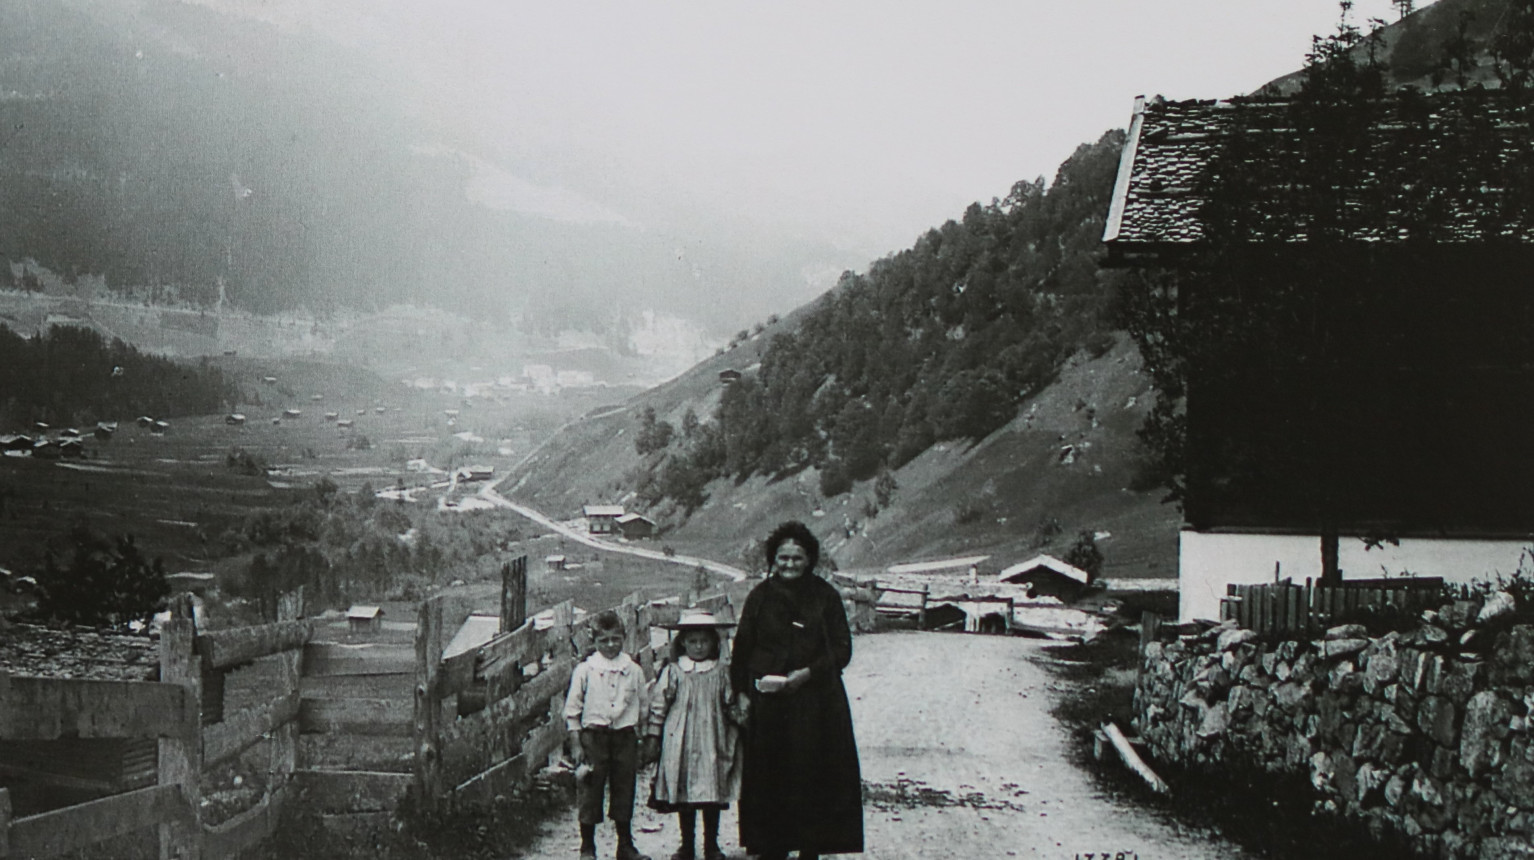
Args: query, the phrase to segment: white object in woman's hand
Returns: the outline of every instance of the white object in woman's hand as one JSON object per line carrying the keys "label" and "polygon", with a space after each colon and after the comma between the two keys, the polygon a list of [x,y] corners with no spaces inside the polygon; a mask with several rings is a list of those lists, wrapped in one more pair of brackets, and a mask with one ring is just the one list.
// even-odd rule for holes
{"label": "white object in woman's hand", "polygon": [[773,693],[781,691],[787,686],[788,680],[787,676],[777,675],[767,675],[756,680],[756,688],[763,693]]}

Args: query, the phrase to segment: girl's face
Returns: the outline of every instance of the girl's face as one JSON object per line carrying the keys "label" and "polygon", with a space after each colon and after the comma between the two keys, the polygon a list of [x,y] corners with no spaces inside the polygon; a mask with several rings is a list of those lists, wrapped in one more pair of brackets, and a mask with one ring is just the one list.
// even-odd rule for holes
{"label": "girl's face", "polygon": [[791,539],[785,539],[777,548],[774,560],[774,572],[779,576],[785,579],[795,579],[803,575],[808,569],[808,555],[805,549],[798,543]]}
{"label": "girl's face", "polygon": [[594,638],[597,651],[609,660],[615,659],[622,651],[624,640],[624,635],[622,631],[614,630],[597,630]]}
{"label": "girl's face", "polygon": [[704,630],[690,630],[683,633],[682,638],[682,646],[687,657],[694,661],[703,661],[714,657],[714,637]]}

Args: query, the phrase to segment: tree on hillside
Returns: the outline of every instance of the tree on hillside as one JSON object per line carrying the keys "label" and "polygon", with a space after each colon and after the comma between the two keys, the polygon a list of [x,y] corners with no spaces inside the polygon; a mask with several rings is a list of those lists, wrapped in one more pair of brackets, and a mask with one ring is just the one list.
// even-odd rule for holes
{"label": "tree on hillside", "polygon": [[43,619],[90,626],[123,629],[133,622],[147,623],[165,604],[169,591],[162,559],[146,559],[132,535],[109,538],[93,531],[85,523],[76,523],[65,539],[64,552],[49,550],[36,577],[40,591],[36,615]]}
{"label": "tree on hillside", "polygon": [[1100,574],[1104,559],[1101,549],[1097,546],[1095,533],[1090,530],[1082,530],[1062,561],[1088,573],[1089,582],[1095,581]]}
{"label": "tree on hillside", "polygon": [[[705,478],[786,475],[807,468],[819,468],[824,494],[837,495],[885,470],[898,468],[937,442],[950,439],[980,440],[1012,420],[1023,401],[1051,382],[1068,356],[1082,348],[1100,348],[1109,327],[1106,310],[1113,305],[1121,274],[1097,268],[1102,229],[1124,135],[1116,130],[1074,152],[1047,187],[1043,179],[1016,183],[1004,199],[969,205],[960,217],[926,232],[909,248],[872,263],[865,274],[849,272],[789,331],[775,330],[762,355],[759,372],[724,389],[712,420],[690,431],[685,421],[681,454]],[[656,449],[643,414],[636,449],[642,454]]]}

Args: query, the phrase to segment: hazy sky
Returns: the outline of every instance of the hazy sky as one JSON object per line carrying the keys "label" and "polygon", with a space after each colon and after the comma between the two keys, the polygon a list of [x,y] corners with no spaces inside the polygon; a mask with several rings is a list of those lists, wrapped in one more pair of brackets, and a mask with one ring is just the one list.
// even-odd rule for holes
{"label": "hazy sky", "polygon": [[[742,218],[765,229],[823,240],[870,257],[908,246],[921,231],[960,214],[967,202],[1004,196],[1014,181],[1052,174],[1077,145],[1127,123],[1134,95],[1215,98],[1246,92],[1299,66],[1313,34],[1333,30],[1340,14],[1335,0],[1008,0],[748,2],[418,0],[198,0],[334,38],[396,62],[427,126],[441,125],[507,171],[488,173],[476,187],[487,204],[536,209],[554,217],[614,219],[685,234],[687,222]],[[1353,18],[1393,17],[1388,0],[1358,2]]]}

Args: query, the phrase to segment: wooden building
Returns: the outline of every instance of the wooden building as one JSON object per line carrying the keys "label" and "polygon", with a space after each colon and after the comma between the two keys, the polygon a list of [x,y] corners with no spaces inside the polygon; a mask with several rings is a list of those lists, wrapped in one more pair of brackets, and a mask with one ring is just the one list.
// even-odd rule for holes
{"label": "wooden building", "polygon": [[582,512],[587,521],[589,534],[612,534],[618,531],[617,520],[625,514],[625,508],[620,505],[585,505]]}
{"label": "wooden building", "polygon": [[655,528],[655,522],[637,513],[630,512],[618,517],[614,522],[624,538],[631,540],[648,538],[653,536]]}
{"label": "wooden building", "polygon": [[1295,578],[1407,572],[1461,579],[1512,571],[1534,523],[1534,447],[1526,441],[1534,419],[1534,247],[1534,143],[1526,106],[1504,92],[1390,96],[1337,105],[1314,100],[1136,101],[1105,228],[1109,265],[1139,269],[1142,297],[1175,317],[1185,333],[1185,478],[1180,569],[1183,619],[1216,616],[1225,583]]}

